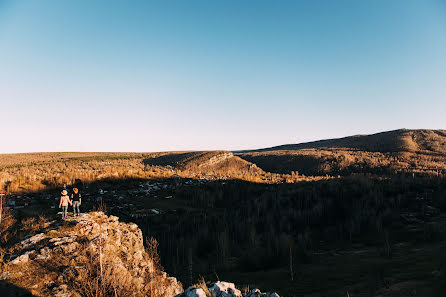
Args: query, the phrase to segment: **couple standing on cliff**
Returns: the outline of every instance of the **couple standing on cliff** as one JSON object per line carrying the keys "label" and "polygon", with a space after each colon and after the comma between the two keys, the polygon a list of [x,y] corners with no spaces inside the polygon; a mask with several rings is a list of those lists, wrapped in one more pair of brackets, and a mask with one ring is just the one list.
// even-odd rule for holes
{"label": "couple standing on cliff", "polygon": [[79,217],[80,212],[79,208],[81,204],[81,196],[77,188],[73,188],[73,193],[71,196],[71,200],[68,195],[68,191],[64,189],[61,193],[59,208],[63,207],[62,208],[62,219],[66,219],[67,217],[68,206],[69,204],[73,206],[73,215],[78,215]]}

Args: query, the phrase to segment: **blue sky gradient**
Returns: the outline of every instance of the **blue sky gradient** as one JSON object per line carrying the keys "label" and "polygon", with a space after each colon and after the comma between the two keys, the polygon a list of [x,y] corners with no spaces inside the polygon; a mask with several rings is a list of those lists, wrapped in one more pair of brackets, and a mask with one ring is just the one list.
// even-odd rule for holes
{"label": "blue sky gradient", "polygon": [[0,152],[67,151],[146,151],[255,148],[403,128],[446,129],[446,1],[434,0],[348,1],[113,1],[0,0]]}

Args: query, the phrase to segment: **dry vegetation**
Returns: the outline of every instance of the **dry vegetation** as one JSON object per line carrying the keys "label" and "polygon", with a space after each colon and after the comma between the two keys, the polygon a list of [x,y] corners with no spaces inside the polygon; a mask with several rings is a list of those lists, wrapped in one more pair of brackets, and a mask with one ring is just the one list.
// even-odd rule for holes
{"label": "dry vegetation", "polygon": [[253,164],[233,155],[229,152],[189,152],[185,153],[171,152],[167,153],[138,154],[134,153],[53,153],[31,154],[0,155],[0,188],[12,193],[21,193],[44,190],[50,188],[59,187],[64,184],[72,185],[78,182],[87,183],[103,179],[156,178],[168,178],[177,176],[186,178],[239,179],[254,182],[281,182],[286,181],[291,182],[327,178],[325,177],[310,178],[302,176],[273,174],[265,172]]}
{"label": "dry vegetation", "polygon": [[340,149],[357,150],[375,152],[396,152],[405,151],[432,154],[446,154],[446,130],[413,130],[402,129],[397,130],[368,135],[358,135],[335,139],[322,140],[318,141],[298,144],[291,144],[258,150],[259,151],[295,150],[320,148],[323,149],[331,149],[335,148]]}
{"label": "dry vegetation", "polygon": [[400,172],[409,172],[430,174],[434,175],[446,173],[446,132],[442,130],[398,130],[363,136],[357,136],[292,145],[285,145],[262,150],[240,153],[239,156],[256,164],[263,169],[271,172],[288,173],[295,171],[305,174],[312,174],[316,175],[327,174],[378,173],[394,174]]}

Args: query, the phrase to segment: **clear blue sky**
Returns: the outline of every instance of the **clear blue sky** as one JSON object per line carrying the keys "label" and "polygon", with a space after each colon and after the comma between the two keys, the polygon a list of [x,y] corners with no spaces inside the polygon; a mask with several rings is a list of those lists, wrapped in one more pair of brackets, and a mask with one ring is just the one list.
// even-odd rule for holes
{"label": "clear blue sky", "polygon": [[0,152],[65,151],[153,151],[199,149],[246,149],[403,128],[419,128],[446,129],[446,1],[433,0],[309,1],[184,1],[94,1],[0,0]]}

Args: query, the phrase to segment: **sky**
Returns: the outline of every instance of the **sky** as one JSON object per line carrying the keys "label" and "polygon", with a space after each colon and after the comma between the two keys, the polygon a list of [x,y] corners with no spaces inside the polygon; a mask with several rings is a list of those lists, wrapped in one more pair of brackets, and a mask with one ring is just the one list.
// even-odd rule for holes
{"label": "sky", "polygon": [[0,0],[0,153],[56,151],[129,151],[141,152],[179,150],[248,149],[406,128],[446,129],[446,0],[406,0],[336,1],[304,0],[300,1],[162,0],[156,1]]}

